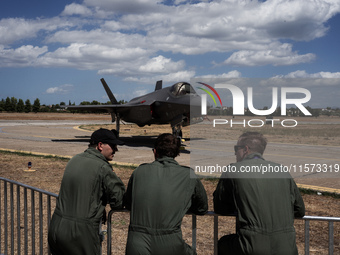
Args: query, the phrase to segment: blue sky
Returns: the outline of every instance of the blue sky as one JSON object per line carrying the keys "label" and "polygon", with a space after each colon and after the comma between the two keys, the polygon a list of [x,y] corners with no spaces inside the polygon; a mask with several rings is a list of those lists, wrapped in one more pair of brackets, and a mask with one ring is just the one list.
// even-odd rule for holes
{"label": "blue sky", "polygon": [[[13,97],[34,100],[39,97],[41,104],[51,104],[97,100],[101,102],[109,101],[100,83],[100,78],[104,77],[118,99],[129,100],[134,97],[152,91],[157,80],[163,80],[164,87],[179,81],[190,81],[192,77],[213,78],[315,78],[319,79],[340,78],[340,0],[300,0],[288,1],[282,0],[260,1],[240,0],[194,1],[114,0],[55,1],[49,0],[5,0],[0,9],[0,98]],[[318,92],[312,92],[312,107],[340,106],[340,84],[327,83],[310,84]]]}

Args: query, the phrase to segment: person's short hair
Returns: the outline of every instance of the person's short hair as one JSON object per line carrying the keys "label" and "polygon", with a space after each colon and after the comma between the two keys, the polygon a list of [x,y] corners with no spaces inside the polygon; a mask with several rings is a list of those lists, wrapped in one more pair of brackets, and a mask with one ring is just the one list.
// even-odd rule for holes
{"label": "person's short hair", "polygon": [[158,158],[161,158],[165,156],[169,157],[174,158],[179,155],[180,151],[180,147],[181,143],[179,139],[175,136],[169,133],[165,133],[160,135],[159,135],[155,142],[154,147],[158,156]]}
{"label": "person's short hair", "polygon": [[248,147],[250,151],[259,153],[262,155],[264,152],[266,148],[267,143],[267,139],[263,136],[263,134],[256,132],[245,132],[240,136],[238,141],[238,145],[244,146],[248,146]]}

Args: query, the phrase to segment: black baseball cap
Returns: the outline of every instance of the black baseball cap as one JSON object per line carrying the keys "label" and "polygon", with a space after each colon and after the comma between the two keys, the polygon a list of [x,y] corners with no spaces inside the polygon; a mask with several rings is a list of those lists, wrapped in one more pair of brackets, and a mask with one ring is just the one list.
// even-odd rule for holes
{"label": "black baseball cap", "polygon": [[118,134],[116,130],[111,131],[107,129],[100,128],[92,133],[90,141],[90,144],[97,144],[100,142],[110,144],[119,145],[123,145],[124,143],[124,142],[117,139],[117,134]]}

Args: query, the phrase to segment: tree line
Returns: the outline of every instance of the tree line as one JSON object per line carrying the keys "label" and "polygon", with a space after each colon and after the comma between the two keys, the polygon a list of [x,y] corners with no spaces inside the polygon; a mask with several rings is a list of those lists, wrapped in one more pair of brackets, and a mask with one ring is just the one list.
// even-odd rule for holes
{"label": "tree line", "polygon": [[[24,103],[24,100],[15,98],[16,97],[7,97],[6,99],[2,99],[0,102],[0,112],[4,111],[9,112],[24,112],[28,113],[29,112],[54,112],[65,111],[66,102],[60,102],[60,104],[45,105],[45,104],[41,105],[40,101],[37,97],[32,104],[30,100],[28,98]],[[101,103],[95,100],[91,101],[93,102],[85,101],[81,102],[80,105],[102,105],[111,104],[110,100],[106,103]],[[117,103],[122,104],[126,103],[126,101],[122,100]],[[70,100],[68,105],[75,105],[75,103],[71,103],[71,101]],[[72,111],[68,111],[71,112],[79,112],[74,110]],[[105,112],[107,111],[103,110],[99,112]],[[89,112],[91,111],[86,111]]]}
{"label": "tree line", "polygon": [[6,99],[2,99],[0,102],[0,111],[15,112],[39,112],[40,110],[40,101],[38,98],[34,100],[33,106],[29,99],[28,98],[25,102],[21,99],[18,100],[17,98],[13,97],[7,97]]}
{"label": "tree line", "polygon": [[[25,102],[21,99],[18,99],[14,97],[8,97],[0,101],[0,111],[13,112],[57,112],[61,111],[74,112],[72,113],[79,112],[85,113],[84,111],[69,110],[65,110],[66,102],[60,102],[60,104],[54,104],[46,106],[47,105],[40,105],[40,101],[37,97],[32,104],[28,98]],[[311,113],[313,117],[317,117],[320,115],[336,116],[340,116],[340,109],[333,109],[330,107],[323,109],[312,108],[308,106],[305,108]],[[208,115],[220,115],[233,116],[233,107],[214,108],[208,105]],[[305,116],[298,108],[289,108],[286,113],[290,116]],[[108,105],[112,103],[110,102],[102,103],[98,101],[94,100],[92,102],[86,101],[81,102],[80,105]],[[279,106],[270,116],[281,116],[281,109]],[[245,111],[245,116],[252,116],[255,115],[251,113],[247,107]],[[96,111],[87,110],[86,113],[94,112],[108,112],[105,110],[94,110]],[[122,100],[117,103],[122,104],[127,103],[127,101]],[[68,105],[74,105],[76,104],[71,102],[70,100]],[[267,110],[269,108],[264,106],[263,110]]]}

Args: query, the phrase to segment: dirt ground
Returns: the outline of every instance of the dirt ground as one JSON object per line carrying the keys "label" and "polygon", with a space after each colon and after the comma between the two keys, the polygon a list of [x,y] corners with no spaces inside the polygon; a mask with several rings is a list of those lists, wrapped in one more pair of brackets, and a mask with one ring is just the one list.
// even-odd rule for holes
{"label": "dirt ground", "polygon": [[[58,194],[59,188],[63,173],[67,160],[52,158],[47,158],[25,155],[19,155],[1,152],[0,155],[2,165],[0,169],[0,176]],[[339,217],[340,207],[340,199],[329,196],[310,194],[302,194],[306,208],[306,215],[317,216],[330,216]],[[197,250],[198,254],[213,254],[213,217],[205,216],[198,216],[197,227]],[[310,254],[328,254],[328,226],[327,222],[313,221],[310,224]],[[116,213],[112,219],[114,244],[113,249],[113,254],[124,254],[129,220],[129,213]],[[80,114],[26,114],[6,114],[0,113],[0,120],[16,118],[21,119],[27,116],[27,119],[47,119],[91,119],[106,120],[111,117],[105,114],[98,115]],[[232,217],[219,217],[219,238],[223,235],[235,232],[235,219]],[[297,241],[299,254],[304,254],[304,221],[300,220],[296,220],[295,224],[297,235]],[[217,184],[217,180],[209,180],[203,179],[202,182],[207,192],[209,200],[209,211],[213,211],[212,196]],[[184,239],[191,245],[191,216],[186,216],[183,221],[182,227]],[[126,185],[133,169],[127,167],[113,166],[114,170]],[[340,223],[334,223],[334,245],[335,249],[334,254],[340,254]],[[150,127],[136,129],[135,133],[158,132],[161,130],[149,129]],[[32,162],[35,172],[25,172],[28,161]],[[327,134],[323,134],[318,138],[328,142],[333,141]],[[159,127],[163,132],[170,132],[168,125],[164,131],[164,127]],[[122,132],[133,127],[122,126]],[[189,133],[188,129],[184,129],[184,135]],[[333,139],[338,142],[340,134]],[[273,134],[269,134],[274,138],[278,135]],[[328,137],[329,140],[324,140]]]}

